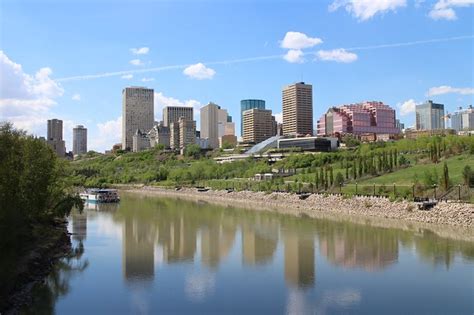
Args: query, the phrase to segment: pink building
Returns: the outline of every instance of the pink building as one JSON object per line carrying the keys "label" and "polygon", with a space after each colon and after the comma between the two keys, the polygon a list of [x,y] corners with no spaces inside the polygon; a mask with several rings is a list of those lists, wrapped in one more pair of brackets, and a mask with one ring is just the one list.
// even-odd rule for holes
{"label": "pink building", "polygon": [[396,135],[401,132],[396,126],[395,110],[381,102],[372,101],[354,104],[345,105],[330,108],[326,114],[323,114],[317,123],[317,134],[320,136],[331,136],[335,134],[342,134],[349,133],[359,135],[367,133]]}

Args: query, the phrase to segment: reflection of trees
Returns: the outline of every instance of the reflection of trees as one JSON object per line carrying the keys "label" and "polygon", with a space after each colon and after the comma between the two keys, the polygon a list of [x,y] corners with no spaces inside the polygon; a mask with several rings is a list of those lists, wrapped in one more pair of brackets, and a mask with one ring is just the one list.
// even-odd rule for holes
{"label": "reflection of trees", "polygon": [[62,296],[64,296],[68,294],[70,290],[70,283],[72,278],[78,274],[81,273],[88,267],[89,263],[87,259],[83,259],[83,255],[85,250],[82,241],[79,241],[77,245],[72,250],[70,254],[65,258],[60,260],[55,266],[51,274],[47,277],[46,282],[35,287],[32,294],[33,298],[31,305],[26,310],[22,310],[22,313],[27,314],[53,314],[56,301]]}

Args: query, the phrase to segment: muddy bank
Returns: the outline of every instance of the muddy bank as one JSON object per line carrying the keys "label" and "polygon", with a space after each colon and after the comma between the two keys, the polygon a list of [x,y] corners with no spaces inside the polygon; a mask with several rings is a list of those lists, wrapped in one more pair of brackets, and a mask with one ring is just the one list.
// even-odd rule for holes
{"label": "muddy bank", "polygon": [[215,191],[199,192],[195,189],[189,188],[183,188],[178,191],[156,187],[144,186],[130,188],[124,191],[149,195],[158,195],[169,196],[192,200],[202,200],[227,206],[232,206],[252,209],[262,211],[276,211],[280,213],[317,218],[324,218],[336,220],[342,220],[388,228],[397,228],[422,232],[426,230],[434,232],[440,236],[456,239],[474,241],[474,205],[442,202],[429,211],[418,210],[415,203],[408,201],[392,202],[385,198],[363,197],[346,198],[332,195],[328,196],[315,194],[310,196],[305,200],[300,200],[297,195],[285,193],[269,193],[243,191],[239,192]]}
{"label": "muddy bank", "polygon": [[3,284],[2,292],[4,296],[0,296],[0,314],[18,314],[21,307],[30,304],[32,300],[31,293],[36,284],[43,282],[53,269],[55,263],[60,259],[67,256],[71,253],[71,242],[70,235],[67,230],[67,220],[57,220],[50,226],[43,225],[34,227],[34,241],[28,244],[28,248],[20,258],[15,261],[14,270],[10,270],[11,276],[8,282]]}

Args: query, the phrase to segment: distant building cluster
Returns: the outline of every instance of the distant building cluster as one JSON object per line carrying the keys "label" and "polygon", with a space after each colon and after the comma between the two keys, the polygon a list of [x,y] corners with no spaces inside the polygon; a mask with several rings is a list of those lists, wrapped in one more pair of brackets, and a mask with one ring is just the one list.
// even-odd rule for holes
{"label": "distant building cluster", "polygon": [[474,130],[474,109],[472,105],[469,105],[469,107],[465,109],[461,107],[451,115],[451,128],[458,132],[463,131],[470,131]]}
{"label": "distant building cluster", "polygon": [[[160,145],[165,148],[182,152],[188,145],[195,144],[202,149],[231,148],[235,147],[253,154],[269,148],[284,149],[298,148],[303,150],[324,151],[334,150],[339,144],[341,137],[350,134],[363,141],[385,141],[402,137],[413,138],[425,135],[435,135],[471,132],[474,130],[474,110],[471,104],[467,109],[460,108],[452,114],[445,113],[444,104],[439,104],[430,100],[415,106],[416,120],[415,128],[408,128],[397,118],[395,109],[379,101],[369,101],[330,107],[317,121],[316,130],[313,130],[313,95],[312,85],[299,82],[282,87],[282,123],[278,122],[271,110],[266,108],[265,99],[245,99],[240,101],[241,129],[241,138],[239,142],[235,133],[236,127],[228,110],[212,102],[200,108],[200,130],[197,130],[193,106],[167,106],[163,108],[162,121],[154,121],[154,90],[146,87],[127,87],[122,90],[122,142],[114,145],[110,152],[115,152],[120,149],[138,152]],[[73,151],[67,154],[63,134],[63,121],[51,118],[48,122],[47,137],[46,141],[59,156],[77,156],[87,153],[87,129],[81,124],[73,128]],[[447,129],[450,120],[452,129]]]}

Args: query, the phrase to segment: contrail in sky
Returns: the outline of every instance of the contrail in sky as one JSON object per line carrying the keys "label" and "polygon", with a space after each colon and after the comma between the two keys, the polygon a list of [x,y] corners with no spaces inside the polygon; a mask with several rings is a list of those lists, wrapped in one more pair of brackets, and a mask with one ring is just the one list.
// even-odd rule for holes
{"label": "contrail in sky", "polygon": [[[153,72],[158,72],[170,70],[177,70],[184,69],[193,64],[182,64],[180,65],[174,65],[137,69],[111,72],[107,72],[95,74],[73,76],[60,78],[59,78],[54,81],[63,82],[81,80],[86,80],[100,78],[126,75]],[[450,37],[416,41],[366,46],[343,48],[347,51],[352,51],[369,50],[410,46],[459,40],[470,39],[474,38],[474,35],[466,35],[464,36]],[[261,61],[268,60],[281,59],[286,55],[282,54],[274,55],[252,57],[220,61],[202,62],[206,65],[224,65],[242,63]],[[305,52],[304,55],[315,55],[317,51]]]}

